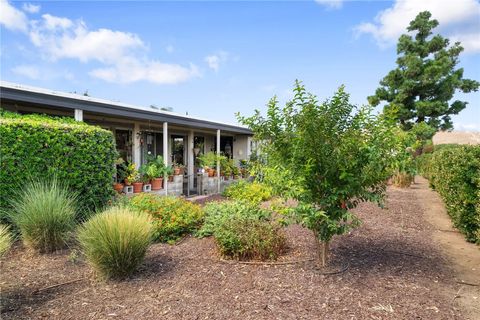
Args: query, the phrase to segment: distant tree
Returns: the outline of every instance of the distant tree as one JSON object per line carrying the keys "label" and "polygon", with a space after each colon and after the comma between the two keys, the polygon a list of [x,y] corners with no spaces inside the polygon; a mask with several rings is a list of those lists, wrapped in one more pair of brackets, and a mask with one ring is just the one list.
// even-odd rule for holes
{"label": "distant tree", "polygon": [[371,106],[358,108],[349,102],[349,96],[342,86],[330,100],[320,103],[315,96],[308,93],[298,81],[294,90],[294,99],[281,109],[275,97],[269,102],[266,117],[262,116],[258,110],[250,117],[237,116],[240,122],[248,126],[253,130],[255,139],[261,142],[260,150],[262,159],[261,177],[265,183],[273,187],[275,192],[286,198],[294,198],[299,202],[296,210],[299,221],[314,233],[319,243],[319,260],[321,266],[325,266],[327,262],[329,243],[333,236],[342,234],[358,224],[358,220],[349,209],[356,207],[360,202],[369,201],[381,204],[385,195],[386,181],[390,174],[395,140],[389,120],[371,114]]}
{"label": "distant tree", "polygon": [[391,71],[380,82],[380,87],[376,90],[375,95],[368,97],[369,103],[375,106],[385,101],[384,111],[385,115],[397,121],[404,130],[410,130],[416,124],[424,122],[436,130],[426,132],[434,132],[438,130],[445,130],[453,128],[451,119],[451,115],[457,114],[466,107],[467,102],[457,100],[450,102],[457,90],[466,93],[477,91],[480,85],[477,81],[463,78],[464,68],[456,69],[459,59],[459,55],[463,50],[459,41],[450,46],[450,40],[438,34],[432,37],[432,30],[439,25],[438,21],[431,18],[431,12],[425,11],[418,14],[414,20],[410,22],[407,30],[415,34],[404,34],[400,36],[397,47],[397,68]]}

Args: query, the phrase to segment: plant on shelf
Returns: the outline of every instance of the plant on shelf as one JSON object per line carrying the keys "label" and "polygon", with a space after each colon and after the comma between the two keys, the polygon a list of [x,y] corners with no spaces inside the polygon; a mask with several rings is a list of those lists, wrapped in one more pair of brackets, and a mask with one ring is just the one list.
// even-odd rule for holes
{"label": "plant on shelf", "polygon": [[173,177],[174,171],[172,167],[173,166],[166,166],[164,170],[164,175],[168,177],[168,181],[173,181]]}
{"label": "plant on shelf", "polygon": [[116,169],[116,181],[114,184],[114,189],[119,193],[121,193],[123,189],[124,185],[123,183],[126,177],[126,167],[125,162],[123,158],[119,158],[115,161]]}
{"label": "plant on shelf", "polygon": [[182,164],[174,163],[174,167],[173,165],[174,171],[174,175],[179,175],[183,174],[183,172],[185,168],[186,167]]}
{"label": "plant on shelf", "polygon": [[158,190],[162,189],[163,179],[164,175],[166,175],[166,168],[163,157],[161,156],[156,156],[158,157],[152,159],[149,163],[149,170],[152,170],[151,174],[152,178],[151,177],[152,190]]}
{"label": "plant on shelf", "polygon": [[207,153],[202,155],[198,157],[199,160],[201,165],[206,171],[207,172],[209,177],[211,177],[215,176],[216,172],[217,161],[220,161],[221,164],[228,160],[228,158],[223,155],[217,155],[217,154],[213,152],[209,152]]}
{"label": "plant on shelf", "polygon": [[127,186],[131,185],[137,178],[138,174],[138,170],[136,168],[134,163],[130,163],[125,166],[124,176],[125,175],[124,181]]}

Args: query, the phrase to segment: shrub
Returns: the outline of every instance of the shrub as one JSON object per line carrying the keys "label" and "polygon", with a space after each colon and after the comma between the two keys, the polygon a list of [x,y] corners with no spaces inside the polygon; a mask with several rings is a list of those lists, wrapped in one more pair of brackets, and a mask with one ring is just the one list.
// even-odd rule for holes
{"label": "shrub", "polygon": [[0,257],[4,255],[9,249],[13,241],[12,235],[10,234],[9,227],[4,225],[0,225]]}
{"label": "shrub", "polygon": [[429,179],[431,185],[441,196],[445,203],[448,212],[454,224],[466,237],[468,241],[480,243],[480,191],[480,146],[463,146],[459,145],[455,146],[449,146],[435,148],[434,154],[422,155],[418,161],[419,169],[422,175]]}
{"label": "shrub", "polygon": [[269,259],[275,259],[284,251],[286,244],[286,239],[282,231],[281,225],[272,219],[270,212],[259,208],[251,203],[234,202],[208,203],[204,209],[206,215],[204,227],[199,231],[199,236],[213,235],[221,254],[230,257],[241,260],[252,259],[266,260]]}
{"label": "shrub", "polygon": [[186,200],[174,197],[163,197],[151,194],[143,193],[131,198],[129,204],[130,208],[148,213],[151,217],[154,226],[153,237],[155,241],[168,242],[174,242],[181,237],[198,229],[203,221],[203,212],[201,207]]}
{"label": "shrub", "polygon": [[51,252],[61,248],[67,243],[71,232],[75,226],[75,222],[77,206],[77,196],[60,183],[55,178],[44,181],[32,181],[26,184],[22,190],[17,192],[17,196],[10,202],[12,208],[9,212],[11,219],[20,232],[25,245],[41,252]]}
{"label": "shrub", "polygon": [[79,204],[90,210],[103,207],[114,193],[112,186],[112,178],[114,174],[114,162],[116,158],[116,152],[113,134],[109,131],[67,118],[57,118],[40,115],[22,115],[6,112],[0,112],[0,177],[0,207],[6,206],[12,190],[16,189],[26,180],[31,178],[44,179],[56,174],[60,181],[64,181],[73,190],[78,191],[79,197]]}
{"label": "shrub", "polygon": [[132,274],[143,261],[147,249],[151,241],[151,224],[147,215],[133,211],[127,208],[116,207],[112,207],[94,216],[86,222],[79,228],[78,239],[88,262],[101,277],[108,278],[123,278]]}
{"label": "shrub", "polygon": [[233,184],[226,188],[223,194],[227,197],[236,200],[246,201],[255,204],[259,204],[264,201],[269,200],[272,196],[272,189],[268,186],[264,184],[257,182],[249,182],[242,180],[238,182]]}

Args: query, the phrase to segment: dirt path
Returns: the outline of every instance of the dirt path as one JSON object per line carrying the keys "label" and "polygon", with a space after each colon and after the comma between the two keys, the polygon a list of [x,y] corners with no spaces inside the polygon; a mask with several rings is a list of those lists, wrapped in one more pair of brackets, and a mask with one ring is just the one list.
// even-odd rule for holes
{"label": "dirt path", "polygon": [[[213,239],[188,238],[178,245],[158,244],[152,245],[140,270],[129,280],[101,282],[94,280],[90,268],[83,260],[73,259],[70,251],[46,255],[30,254],[19,244],[5,257],[0,260],[0,301],[1,319],[246,319],[427,319],[453,319],[478,320],[476,287],[458,284],[456,280],[477,281],[473,267],[479,254],[457,234],[450,232],[439,232],[435,221],[430,216],[438,217],[441,208],[435,207],[435,194],[428,190],[426,182],[421,180],[411,189],[388,188],[387,209],[381,209],[372,204],[363,204],[354,210],[363,222],[360,227],[341,237],[336,237],[331,246],[333,260],[351,266],[344,273],[333,275],[322,275],[309,263],[270,266],[223,263],[219,260]],[[314,256],[316,247],[311,232],[294,224],[287,229],[289,251],[280,260],[303,260]],[[445,240],[443,236],[456,236],[458,240]],[[60,283],[70,283],[63,286],[51,287]],[[456,262],[471,260],[465,264]],[[80,278],[84,281],[70,282]]]}
{"label": "dirt path", "polygon": [[471,319],[480,319],[480,247],[476,245],[466,242],[464,236],[455,229],[453,227],[444,205],[439,195],[428,187],[428,181],[421,177],[416,177],[416,183],[413,187],[418,202],[422,205],[425,219],[434,226],[435,229],[432,235],[433,240],[441,245],[451,264],[455,271],[455,278],[458,283],[466,283],[461,285],[456,296],[457,301],[463,308]]}

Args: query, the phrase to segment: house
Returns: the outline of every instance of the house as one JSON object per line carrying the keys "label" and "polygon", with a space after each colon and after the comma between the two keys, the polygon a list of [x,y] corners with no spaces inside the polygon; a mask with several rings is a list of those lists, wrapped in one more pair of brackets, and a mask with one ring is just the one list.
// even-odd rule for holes
{"label": "house", "polygon": [[[10,111],[21,113],[39,113],[60,116],[71,116],[76,120],[100,126],[113,132],[119,154],[124,160],[133,162],[138,166],[146,162],[147,155],[155,156],[162,155],[166,164],[180,164],[186,168],[182,186],[180,192],[187,194],[205,191],[199,189],[200,182],[196,158],[199,154],[211,151],[224,154],[238,162],[248,158],[253,150],[252,131],[245,127],[179,114],[150,107],[143,107],[105,100],[77,94],[60,92],[0,81],[0,98],[1,108]],[[216,184],[219,192],[221,188],[220,170],[217,170]]]}

